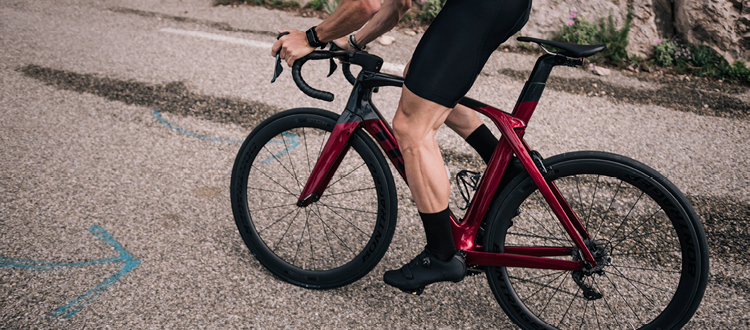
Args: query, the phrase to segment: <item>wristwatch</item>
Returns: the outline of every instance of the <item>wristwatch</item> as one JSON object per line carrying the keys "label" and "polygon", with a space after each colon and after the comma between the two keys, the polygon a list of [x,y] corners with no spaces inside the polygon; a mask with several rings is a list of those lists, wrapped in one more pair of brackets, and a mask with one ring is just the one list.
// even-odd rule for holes
{"label": "wristwatch", "polygon": [[308,43],[313,48],[323,47],[328,44],[320,41],[315,30],[316,26],[312,27],[306,31],[306,35]]}

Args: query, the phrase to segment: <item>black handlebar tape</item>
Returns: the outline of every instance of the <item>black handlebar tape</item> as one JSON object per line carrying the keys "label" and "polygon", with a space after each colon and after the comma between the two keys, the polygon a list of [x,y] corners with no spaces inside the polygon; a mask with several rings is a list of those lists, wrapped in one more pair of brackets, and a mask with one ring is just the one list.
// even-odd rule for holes
{"label": "black handlebar tape", "polygon": [[342,63],[342,71],[345,77],[350,84],[354,85],[356,80],[356,79],[353,75],[350,70],[350,63],[345,63]]}
{"label": "black handlebar tape", "polygon": [[334,56],[328,52],[312,52],[306,56],[296,60],[292,67],[292,76],[295,83],[302,92],[311,97],[330,102],[334,100],[334,94],[328,92],[315,89],[308,85],[301,76],[301,68],[307,60],[327,59]]}
{"label": "black handlebar tape", "polygon": [[[356,79],[350,70],[351,64],[343,61],[342,66],[342,71],[346,79],[353,85],[355,84]],[[330,42],[330,50],[333,51],[342,51],[345,50],[334,43],[334,42]]]}

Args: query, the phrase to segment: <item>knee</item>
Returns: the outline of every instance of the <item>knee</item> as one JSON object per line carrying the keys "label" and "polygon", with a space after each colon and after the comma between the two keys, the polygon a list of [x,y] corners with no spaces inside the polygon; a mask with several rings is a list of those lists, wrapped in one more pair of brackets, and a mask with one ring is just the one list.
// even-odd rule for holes
{"label": "knee", "polygon": [[392,124],[393,132],[395,137],[401,148],[404,148],[406,142],[409,138],[409,126],[407,118],[401,112],[397,112],[393,119]]}

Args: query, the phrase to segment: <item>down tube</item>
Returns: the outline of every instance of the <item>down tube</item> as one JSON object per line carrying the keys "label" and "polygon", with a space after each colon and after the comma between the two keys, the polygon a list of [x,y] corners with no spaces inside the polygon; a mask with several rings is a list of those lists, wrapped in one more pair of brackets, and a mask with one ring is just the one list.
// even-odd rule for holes
{"label": "down tube", "polygon": [[392,163],[396,168],[404,180],[408,184],[406,179],[404,161],[397,142],[391,131],[390,127],[381,119],[376,119],[374,120],[367,120],[363,122],[365,128],[378,142]]}

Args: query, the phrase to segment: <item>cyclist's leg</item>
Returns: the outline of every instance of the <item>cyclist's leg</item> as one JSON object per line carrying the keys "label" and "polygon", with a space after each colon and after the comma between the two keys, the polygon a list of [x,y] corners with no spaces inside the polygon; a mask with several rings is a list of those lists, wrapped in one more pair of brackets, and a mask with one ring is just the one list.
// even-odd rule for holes
{"label": "cyclist's leg", "polygon": [[[457,104],[451,111],[444,123],[460,136],[476,150],[486,164],[488,163],[497,145],[498,140],[486,126],[482,122],[475,111],[463,105]],[[403,74],[405,77],[411,62],[408,62]]]}
{"label": "cyclist's leg", "polygon": [[446,261],[435,258],[430,252],[443,252],[448,249],[433,248],[432,243],[449,247],[453,245],[448,207],[449,185],[447,176],[443,170],[443,162],[434,136],[438,128],[446,119],[458,102],[468,91],[492,52],[505,40],[520,29],[526,22],[530,9],[530,1],[512,1],[508,0],[476,1],[448,0],[443,9],[421,40],[415,51],[409,72],[406,76],[399,108],[393,121],[395,134],[402,151],[406,168],[406,177],[418,208],[422,214],[428,237],[428,249],[400,270],[387,272],[383,278],[386,282],[402,289],[419,289],[430,283],[447,280],[458,281],[465,275],[465,264],[462,256],[458,252]]}
{"label": "cyclist's leg", "polygon": [[456,105],[445,120],[445,124],[463,138],[465,139],[473,133],[478,128],[483,124],[474,110],[462,105]]}
{"label": "cyclist's leg", "polygon": [[400,269],[386,272],[384,276],[385,282],[403,290],[420,293],[425,285],[439,281],[460,281],[465,276],[466,268],[463,258],[456,249],[453,242],[448,205],[450,187],[447,175],[443,168],[444,163],[434,135],[452,110],[450,108],[422,98],[411,92],[408,88],[404,87],[397,111],[393,121],[393,129],[404,159],[406,179],[424,225],[427,242],[427,247],[415,260]]}
{"label": "cyclist's leg", "polygon": [[498,140],[492,133],[487,126],[482,123],[475,111],[465,106],[459,104],[455,106],[447,118],[445,124],[459,135],[477,151],[485,163],[488,163],[497,145]]}
{"label": "cyclist's leg", "polygon": [[404,158],[406,174],[410,189],[418,209],[422,212],[433,213],[444,210],[448,206],[449,186],[448,179],[443,166],[442,157],[434,135],[450,113],[451,109],[422,98],[412,93],[408,88],[404,87],[397,111],[393,120],[394,133]]}

